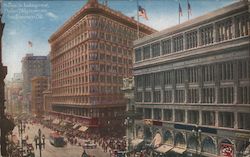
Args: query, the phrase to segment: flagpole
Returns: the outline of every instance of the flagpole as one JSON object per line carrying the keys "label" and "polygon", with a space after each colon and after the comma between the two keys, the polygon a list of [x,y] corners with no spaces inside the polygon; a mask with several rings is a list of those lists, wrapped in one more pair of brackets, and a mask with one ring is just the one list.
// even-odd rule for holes
{"label": "flagpole", "polygon": [[190,12],[189,8],[190,10],[189,5],[189,1],[187,0],[188,10],[187,8],[188,14],[188,19],[189,21],[190,15],[189,16]]}
{"label": "flagpole", "polygon": [[179,20],[178,18],[179,22],[178,20],[179,24],[180,24],[180,0],[178,1],[178,3],[179,1],[178,8]]}
{"label": "flagpole", "polygon": [[137,39],[139,39],[139,14],[138,7],[139,9],[139,4],[138,0],[137,1],[137,10],[136,8],[137,12]]}

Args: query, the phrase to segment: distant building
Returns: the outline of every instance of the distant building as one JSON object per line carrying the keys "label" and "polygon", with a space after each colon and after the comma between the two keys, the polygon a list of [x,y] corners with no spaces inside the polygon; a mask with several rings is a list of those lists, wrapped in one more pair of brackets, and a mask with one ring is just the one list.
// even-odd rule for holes
{"label": "distant building", "polygon": [[50,65],[49,56],[35,56],[32,54],[26,54],[26,55],[22,60],[22,65],[23,83],[23,89],[24,105],[26,109],[26,113],[28,113],[30,112],[31,94],[31,80],[33,77],[40,76],[49,76],[50,74]]}
{"label": "distant building", "polygon": [[[132,76],[132,41],[137,39],[137,22],[134,20],[97,2],[97,0],[90,0],[87,4],[74,15],[50,37],[49,42],[51,45],[51,59],[52,73],[51,78],[52,100],[50,112],[56,115],[71,115],[86,125],[91,126],[96,126],[104,128],[109,128],[122,125],[124,120],[121,114],[125,111],[126,105],[125,100],[120,89],[122,86],[122,78]],[[139,24],[140,36],[143,37],[156,31],[142,24]],[[101,129],[104,132],[109,130]]]}
{"label": "distant building", "polygon": [[14,73],[14,75],[11,81],[7,81],[6,83],[5,90],[6,108],[7,112],[11,114],[12,115],[17,115],[22,113],[23,111],[23,107],[22,103],[23,103],[22,89],[23,83],[22,74],[20,73]]}
{"label": "distant building", "polygon": [[31,100],[31,108],[32,114],[40,116],[44,114],[44,108],[45,108],[43,104],[44,104],[43,93],[48,87],[48,77],[41,76],[39,77],[33,77],[32,81]]}
{"label": "distant building", "polygon": [[249,153],[250,125],[250,42],[249,38],[250,32],[250,21],[249,10],[250,2],[238,2],[175,26],[153,34],[134,42],[135,58],[135,63],[133,67],[135,78],[135,89],[136,111],[143,115],[143,120],[136,120],[135,132],[136,138],[140,138],[153,145],[156,153],[171,156],[196,156],[194,155],[214,157],[221,156],[239,157]]}

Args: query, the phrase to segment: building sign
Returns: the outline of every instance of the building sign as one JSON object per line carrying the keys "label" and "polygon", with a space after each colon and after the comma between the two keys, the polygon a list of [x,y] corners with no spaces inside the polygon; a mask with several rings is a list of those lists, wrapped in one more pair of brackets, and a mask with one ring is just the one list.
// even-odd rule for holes
{"label": "building sign", "polygon": [[233,145],[232,144],[222,143],[221,142],[220,152],[220,156],[225,157],[233,157]]}

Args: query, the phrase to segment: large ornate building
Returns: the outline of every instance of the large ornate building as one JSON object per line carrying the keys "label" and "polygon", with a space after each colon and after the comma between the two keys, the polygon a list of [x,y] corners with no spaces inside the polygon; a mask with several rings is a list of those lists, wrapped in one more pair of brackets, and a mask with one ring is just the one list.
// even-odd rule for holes
{"label": "large ornate building", "polygon": [[250,26],[249,11],[250,3],[246,1],[241,1],[167,29],[143,38],[134,42],[135,58],[135,63],[133,67],[135,78],[136,110],[143,115],[143,120],[136,120],[135,132],[136,138],[140,138],[152,144],[156,153],[176,156],[182,154],[190,156],[194,154],[201,156],[243,156],[250,148],[249,144],[250,134],[250,45],[249,34],[250,36]]}
{"label": "large ornate building", "polygon": [[58,29],[49,39],[51,46],[51,63],[52,67],[51,84],[52,96],[50,109],[49,111],[57,115],[63,115],[73,117],[74,120],[83,123],[88,126],[96,126],[101,127],[118,125],[121,126],[121,120],[119,115],[125,110],[126,102],[120,89],[122,86],[122,78],[132,76],[132,44],[133,40],[137,39],[137,23],[139,28],[141,37],[156,31],[142,24],[138,24],[135,20],[124,15],[121,12],[115,11],[97,2],[97,0],[89,0],[86,5],[77,12]]}

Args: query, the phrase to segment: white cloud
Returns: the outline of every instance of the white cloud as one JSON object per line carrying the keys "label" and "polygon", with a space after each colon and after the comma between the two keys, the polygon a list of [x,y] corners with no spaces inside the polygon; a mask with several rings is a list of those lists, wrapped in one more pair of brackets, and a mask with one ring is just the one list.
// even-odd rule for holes
{"label": "white cloud", "polygon": [[57,19],[59,17],[57,15],[51,12],[47,12],[47,16],[48,16],[53,19]]}
{"label": "white cloud", "polygon": [[7,33],[12,36],[13,36],[17,34],[17,31],[15,30],[11,30]]}

